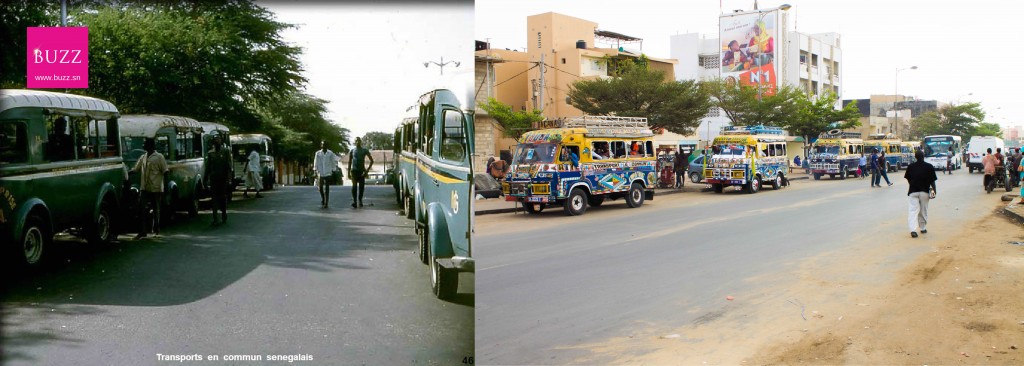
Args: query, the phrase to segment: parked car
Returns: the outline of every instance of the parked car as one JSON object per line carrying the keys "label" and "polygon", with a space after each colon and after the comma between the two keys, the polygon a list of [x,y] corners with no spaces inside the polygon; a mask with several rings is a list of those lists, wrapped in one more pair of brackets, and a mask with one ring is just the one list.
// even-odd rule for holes
{"label": "parked car", "polygon": [[32,90],[0,90],[0,241],[5,252],[3,256],[18,265],[35,267],[45,260],[54,234],[66,231],[84,237],[91,243],[107,243],[114,239],[120,224],[123,188],[128,174],[122,159],[118,125],[119,111],[114,105],[104,100],[83,96]]}
{"label": "parked car", "polygon": [[501,196],[501,185],[492,177],[486,173],[477,173],[473,175],[475,176],[474,182],[476,194],[484,197],[485,198],[496,198]]}
{"label": "parked car", "polygon": [[695,183],[699,183],[704,180],[703,173],[704,155],[700,154],[697,158],[693,159],[688,166],[688,174],[691,182]]}

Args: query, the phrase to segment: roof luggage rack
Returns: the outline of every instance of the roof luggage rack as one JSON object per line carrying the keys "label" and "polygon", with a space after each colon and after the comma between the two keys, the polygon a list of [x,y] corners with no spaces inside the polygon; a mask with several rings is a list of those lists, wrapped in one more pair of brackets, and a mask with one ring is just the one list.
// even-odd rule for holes
{"label": "roof luggage rack", "polygon": [[604,128],[629,129],[640,129],[648,131],[650,130],[648,125],[647,118],[641,117],[596,116],[585,115],[564,120],[563,125],[564,128]]}
{"label": "roof luggage rack", "polygon": [[753,135],[775,135],[784,136],[785,132],[782,128],[762,125],[758,125],[754,126],[724,126],[722,132],[723,134],[738,135],[748,134]]}

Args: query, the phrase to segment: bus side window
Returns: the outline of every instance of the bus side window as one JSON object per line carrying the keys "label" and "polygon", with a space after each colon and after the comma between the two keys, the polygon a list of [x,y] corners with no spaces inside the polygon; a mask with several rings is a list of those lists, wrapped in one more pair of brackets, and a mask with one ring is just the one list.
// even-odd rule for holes
{"label": "bus side window", "polygon": [[593,141],[591,148],[591,159],[596,160],[602,160],[610,158],[609,149],[609,143],[606,141]]}
{"label": "bus side window", "polygon": [[653,141],[647,141],[645,142],[646,152],[646,156],[651,157],[656,156],[656,152],[653,146]]}
{"label": "bus side window", "polygon": [[628,153],[628,157],[644,157],[643,145],[642,141],[631,141]]}
{"label": "bus side window", "polygon": [[28,161],[28,142],[26,124],[22,121],[5,121],[0,123],[0,165],[12,163],[23,163]]}
{"label": "bus side window", "polygon": [[624,141],[611,141],[611,150],[613,154],[612,157],[617,159],[626,157],[626,147]]}

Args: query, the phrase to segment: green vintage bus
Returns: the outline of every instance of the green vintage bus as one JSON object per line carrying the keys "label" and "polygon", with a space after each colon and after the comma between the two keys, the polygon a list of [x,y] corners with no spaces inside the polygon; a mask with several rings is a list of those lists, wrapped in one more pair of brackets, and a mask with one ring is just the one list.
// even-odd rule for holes
{"label": "green vintage bus", "polygon": [[123,189],[127,174],[122,158],[118,130],[119,112],[113,104],[103,100],[83,96],[31,90],[0,90],[0,240],[6,250],[5,257],[20,265],[36,266],[46,258],[49,244],[56,233],[67,231],[87,238],[90,243],[107,243],[115,238],[119,224]]}
{"label": "green vintage bus", "polygon": [[235,180],[234,178],[235,185],[244,184],[245,165],[247,162],[250,151],[255,150],[259,154],[261,171],[259,172],[262,180],[264,190],[272,190],[276,181],[276,173],[272,140],[269,136],[261,134],[237,134],[230,137],[231,142]]}
{"label": "green vintage bus", "polygon": [[414,187],[416,167],[416,153],[419,145],[418,140],[418,117],[409,117],[404,119],[395,132],[395,169],[397,182],[396,187],[396,191],[399,203],[403,206],[403,210],[408,218],[415,218],[415,206]]}
{"label": "green vintage bus", "polygon": [[471,249],[473,210],[473,171],[471,161],[473,146],[473,124],[472,115],[461,112],[459,101],[452,91],[441,89],[424,94],[419,98],[415,153],[415,171],[405,179],[415,179],[409,183],[415,203],[413,208],[420,248],[420,260],[429,265],[432,289],[436,296],[442,299],[452,298],[457,293],[460,272],[474,272],[475,265]]}
{"label": "green vintage bus", "polygon": [[[195,216],[199,209],[199,201],[204,191],[202,175],[205,153],[203,149],[203,127],[198,121],[185,117],[161,115],[125,115],[120,118],[120,132],[124,147],[124,161],[129,172],[144,154],[143,143],[148,138],[153,138],[156,143],[156,150],[165,157],[169,170],[168,178],[165,184],[161,212],[165,219],[171,218],[174,212],[184,210],[191,216]],[[137,200],[140,180],[140,174],[130,173],[132,205],[138,204]]]}

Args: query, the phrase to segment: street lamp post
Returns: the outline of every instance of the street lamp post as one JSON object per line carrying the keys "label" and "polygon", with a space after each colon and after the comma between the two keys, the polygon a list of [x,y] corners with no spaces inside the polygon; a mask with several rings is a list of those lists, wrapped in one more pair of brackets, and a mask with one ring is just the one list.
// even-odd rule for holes
{"label": "street lamp post", "polygon": [[442,57],[440,58],[440,62],[434,61],[429,61],[423,62],[424,66],[425,67],[429,67],[431,63],[432,64],[439,66],[441,75],[443,75],[443,69],[446,65],[453,64],[454,64],[454,67],[458,67],[461,63],[457,61],[449,61],[445,62],[442,55]]}
{"label": "street lamp post", "polygon": [[905,70],[915,70],[919,67],[915,66],[912,66],[908,68],[896,68],[895,75],[894,89],[893,113],[895,121],[893,132],[894,134],[898,135],[898,128],[900,123],[898,115],[897,101],[898,95],[898,76],[900,71]]}

